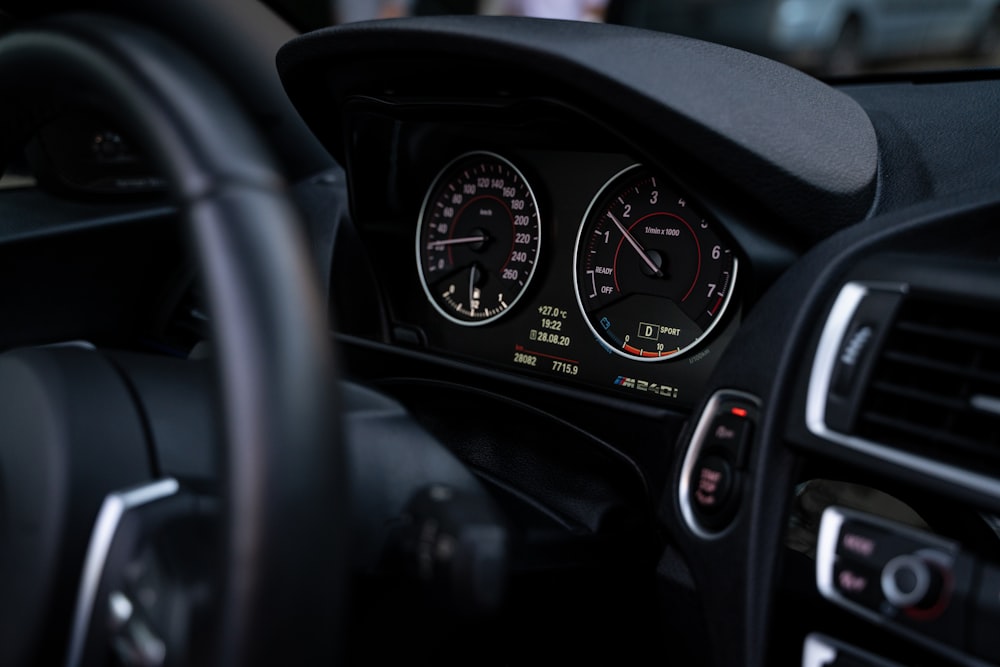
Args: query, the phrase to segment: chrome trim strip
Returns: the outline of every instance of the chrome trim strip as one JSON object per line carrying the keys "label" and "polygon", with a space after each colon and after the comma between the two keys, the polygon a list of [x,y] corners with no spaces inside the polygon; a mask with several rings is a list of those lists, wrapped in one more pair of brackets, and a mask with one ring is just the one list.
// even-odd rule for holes
{"label": "chrome trim strip", "polygon": [[803,647],[803,656],[802,667],[829,667],[839,657],[840,653],[844,653],[848,656],[865,661],[873,667],[901,667],[898,663],[892,662],[844,643],[817,633],[811,633],[806,637]]}
{"label": "chrome trim strip", "polygon": [[61,342],[46,344],[37,347],[42,348],[74,348],[92,351],[96,351],[98,348],[92,342],[85,340],[70,340]]}
{"label": "chrome trim strip", "polygon": [[889,291],[906,294],[909,286],[902,283],[881,283],[849,282],[843,286],[828,316],[815,354],[807,393],[806,426],[813,435],[861,453],[922,474],[996,498],[1000,498],[1000,480],[952,465],[895,449],[875,442],[834,431],[825,422],[826,403],[838,351],[854,313],[866,295],[873,291]]}
{"label": "chrome trim strip", "polygon": [[689,500],[689,494],[692,474],[705,442],[712,421],[722,403],[732,400],[751,402],[759,411],[761,404],[760,399],[753,395],[735,390],[718,390],[711,397],[703,410],[691,439],[683,461],[678,489],[681,512],[685,522],[691,531],[700,538],[708,540],[717,538],[728,529],[713,532],[706,529],[699,524]]}
{"label": "chrome trim strip", "polygon": [[834,588],[833,575],[836,558],[836,546],[845,518],[844,514],[837,508],[827,508],[822,515],[818,536],[816,554],[816,578],[818,591],[826,598],[842,604],[847,603]]}
{"label": "chrome trim strip", "polygon": [[994,396],[990,396],[982,394],[975,394],[970,399],[970,404],[974,409],[996,415],[1000,415],[1000,398]]}
{"label": "chrome trim strip", "polygon": [[807,393],[806,418],[808,428],[815,434],[825,429],[825,414],[826,402],[840,344],[846,334],[854,314],[869,292],[868,287],[859,283],[849,283],[843,286],[827,318],[815,355]]}
{"label": "chrome trim strip", "polygon": [[175,495],[181,486],[175,479],[167,478],[161,480],[108,495],[103,502],[94,525],[82,573],[66,663],[68,667],[80,667],[91,620],[96,604],[97,592],[110,550],[122,518],[129,510]]}
{"label": "chrome trim strip", "polygon": [[835,648],[819,635],[811,634],[806,637],[803,648],[803,652],[802,667],[826,667],[836,660],[838,653]]}

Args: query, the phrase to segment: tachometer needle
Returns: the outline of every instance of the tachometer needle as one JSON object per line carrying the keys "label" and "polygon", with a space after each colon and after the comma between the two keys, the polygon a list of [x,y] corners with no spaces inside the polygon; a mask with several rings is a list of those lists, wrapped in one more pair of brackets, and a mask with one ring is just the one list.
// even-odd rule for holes
{"label": "tachometer needle", "polygon": [[465,244],[482,243],[488,240],[488,235],[480,235],[478,236],[472,236],[430,241],[427,245],[428,249],[433,249],[448,246]]}
{"label": "tachometer needle", "polygon": [[657,277],[663,278],[664,274],[637,240],[631,234],[625,226],[609,211],[608,216],[617,227],[627,241],[654,274]]}

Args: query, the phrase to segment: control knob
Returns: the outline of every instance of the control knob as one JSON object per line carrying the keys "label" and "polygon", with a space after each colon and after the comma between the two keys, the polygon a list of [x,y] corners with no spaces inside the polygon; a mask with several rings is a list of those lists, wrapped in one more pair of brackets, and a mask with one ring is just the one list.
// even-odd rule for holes
{"label": "control knob", "polygon": [[894,557],[883,567],[881,575],[881,586],[884,597],[891,605],[908,612],[940,612],[945,607],[945,584],[946,572],[943,567],[932,558],[918,554],[905,554]]}

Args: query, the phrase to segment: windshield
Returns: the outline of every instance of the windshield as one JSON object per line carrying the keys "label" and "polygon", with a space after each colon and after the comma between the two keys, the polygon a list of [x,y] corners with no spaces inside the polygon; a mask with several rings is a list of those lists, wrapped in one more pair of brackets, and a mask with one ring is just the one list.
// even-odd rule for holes
{"label": "windshield", "polygon": [[1000,64],[1000,0],[923,0],[915,3],[886,0],[270,0],[299,30],[309,30],[333,24],[416,15],[473,13],[530,16],[615,23],[674,33],[728,45],[779,60],[819,76],[843,76],[901,71],[994,67]]}

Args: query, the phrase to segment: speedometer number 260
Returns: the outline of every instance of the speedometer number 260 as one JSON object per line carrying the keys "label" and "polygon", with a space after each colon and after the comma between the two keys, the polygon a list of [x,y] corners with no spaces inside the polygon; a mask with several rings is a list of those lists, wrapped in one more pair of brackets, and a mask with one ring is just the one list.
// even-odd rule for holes
{"label": "speedometer number 260", "polygon": [[503,316],[524,294],[536,270],[541,240],[537,203],[529,183],[514,165],[501,156],[486,152],[464,154],[447,165],[433,182],[426,195],[418,224],[416,250],[418,269],[423,289],[432,306],[446,319],[463,326],[477,326],[490,323]]}

